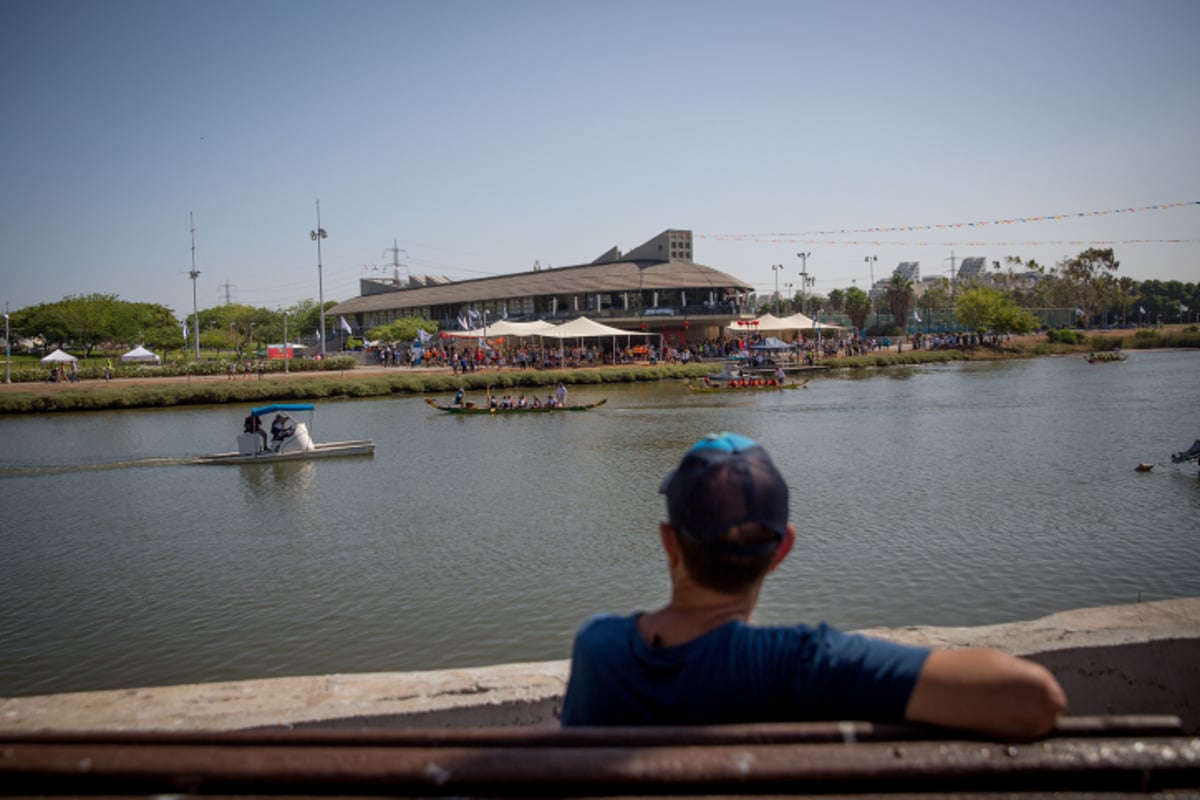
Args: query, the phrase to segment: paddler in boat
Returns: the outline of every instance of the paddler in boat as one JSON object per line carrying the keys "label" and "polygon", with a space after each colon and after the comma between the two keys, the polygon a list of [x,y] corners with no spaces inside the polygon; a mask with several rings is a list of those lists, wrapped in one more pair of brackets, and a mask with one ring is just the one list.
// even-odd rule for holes
{"label": "paddler in boat", "polygon": [[266,431],[263,429],[260,418],[252,413],[245,418],[244,429],[246,433],[257,433],[261,438],[264,451],[268,448],[268,437]]}
{"label": "paddler in boat", "polygon": [[782,366],[777,366],[775,373],[776,384],[780,386],[784,385],[786,378],[786,374]]}
{"label": "paddler in boat", "polygon": [[461,387],[459,387],[455,396],[453,400],[453,405],[458,406],[464,406],[464,389]]}
{"label": "paddler in boat", "polygon": [[295,429],[289,417],[285,414],[277,414],[273,420],[271,428],[272,440],[275,444],[274,449],[277,453],[281,448],[284,440],[294,434]]}

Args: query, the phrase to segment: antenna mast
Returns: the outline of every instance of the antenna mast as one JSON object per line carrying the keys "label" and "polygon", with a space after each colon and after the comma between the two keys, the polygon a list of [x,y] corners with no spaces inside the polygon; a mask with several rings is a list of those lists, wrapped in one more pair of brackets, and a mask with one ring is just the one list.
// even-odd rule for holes
{"label": "antenna mast", "polygon": [[406,250],[398,247],[398,242],[394,239],[392,248],[388,248],[384,250],[384,254],[391,253],[392,255],[393,276],[396,283],[399,284],[400,268],[402,265],[399,260],[399,253],[403,252],[406,256],[408,255]]}
{"label": "antenna mast", "polygon": [[200,347],[199,338],[200,332],[198,315],[197,296],[197,282],[200,272],[196,270],[195,261],[195,232],[193,212],[189,211],[189,218],[191,238],[191,269],[189,274],[193,282],[193,310],[194,314],[193,325],[193,333],[195,345],[195,359],[198,363],[200,359]]}

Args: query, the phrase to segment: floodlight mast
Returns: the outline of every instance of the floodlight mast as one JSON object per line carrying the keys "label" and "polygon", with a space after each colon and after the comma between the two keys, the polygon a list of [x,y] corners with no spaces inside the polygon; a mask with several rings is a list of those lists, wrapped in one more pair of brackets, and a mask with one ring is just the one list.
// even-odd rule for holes
{"label": "floodlight mast", "polygon": [[801,278],[802,298],[802,314],[807,315],[807,287],[812,285],[812,281],[809,277],[807,271],[807,259],[811,254],[811,252],[802,252],[796,254],[802,261],[802,269],[799,274]]}
{"label": "floodlight mast", "polygon": [[8,304],[6,301],[6,309],[4,314],[5,326],[5,371],[4,384],[11,384],[10,373],[11,347],[10,342],[10,319],[8,311]]}
{"label": "floodlight mast", "polygon": [[325,312],[323,300],[323,277],[321,240],[328,237],[327,232],[321,227],[319,198],[316,202],[317,229],[310,232],[310,238],[317,243],[318,263],[320,329],[321,355],[323,361],[326,353],[326,341]]}

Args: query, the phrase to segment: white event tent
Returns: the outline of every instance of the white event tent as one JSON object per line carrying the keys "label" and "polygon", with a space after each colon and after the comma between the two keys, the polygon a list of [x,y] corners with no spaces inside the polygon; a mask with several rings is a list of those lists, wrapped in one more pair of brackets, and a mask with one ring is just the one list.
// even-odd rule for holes
{"label": "white event tent", "polygon": [[161,362],[161,357],[140,345],[119,357],[122,362],[130,362],[153,363],[157,364]]}
{"label": "white event tent", "polygon": [[625,330],[600,323],[586,317],[579,317],[568,322],[556,325],[542,320],[534,322],[512,322],[501,320],[486,327],[463,331],[448,331],[440,334],[444,337],[464,339],[481,339],[488,338],[504,336],[512,336],[520,338],[533,337],[558,340],[560,344],[560,358],[566,340],[592,338],[613,337],[613,350],[616,351],[616,337],[649,336],[660,336],[660,334]]}
{"label": "white event tent", "polygon": [[776,317],[769,313],[752,320],[736,320],[725,329],[736,334],[767,332],[813,330],[838,330],[841,326],[818,322],[801,313],[797,313],[784,318]]}
{"label": "white event tent", "polygon": [[46,364],[62,363],[77,362],[77,358],[59,349],[55,350],[41,359],[41,363]]}
{"label": "white event tent", "polygon": [[510,322],[506,320],[498,320],[485,328],[457,331],[446,331],[439,334],[445,338],[477,339],[488,338],[507,336],[514,336],[519,338],[530,337],[540,335],[542,331],[556,328],[553,324],[540,320],[533,322]]}

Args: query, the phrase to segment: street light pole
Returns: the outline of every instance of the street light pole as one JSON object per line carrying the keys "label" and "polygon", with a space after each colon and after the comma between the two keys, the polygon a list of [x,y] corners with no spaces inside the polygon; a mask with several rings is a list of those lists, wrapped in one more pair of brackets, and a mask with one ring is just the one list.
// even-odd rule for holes
{"label": "street light pole", "polygon": [[323,274],[321,246],[321,240],[327,237],[327,232],[321,227],[320,220],[319,198],[316,202],[317,229],[310,232],[310,238],[317,243],[318,261],[319,298],[321,355],[323,361],[326,353],[326,342],[325,311],[323,301]]}
{"label": "street light pole", "polygon": [[812,254],[809,252],[796,253],[802,261],[802,269],[799,274],[802,280],[802,314],[807,315],[807,292],[806,288],[809,284],[807,269],[807,258]]}
{"label": "street light pole", "polygon": [[11,383],[10,374],[10,360],[11,356],[10,333],[10,320],[8,310],[8,304],[6,301],[6,310],[4,314],[5,324],[5,377],[4,381],[7,385]]}
{"label": "street light pole", "polygon": [[779,285],[779,272],[784,268],[783,265],[772,265],[772,269],[775,274],[775,288],[776,312],[778,315],[780,308]]}
{"label": "street light pole", "polygon": [[[864,258],[864,261],[868,263],[869,269],[870,285],[868,291],[868,297],[871,309],[874,310],[874,299],[872,295],[875,283],[874,284],[873,269],[874,265],[877,261],[877,256],[872,255]],[[876,324],[878,326],[878,312],[875,310]]]}
{"label": "street light pole", "polygon": [[289,374],[290,347],[288,342],[287,329],[287,312],[283,311],[282,315],[283,331],[283,344],[284,350],[283,354],[284,360],[284,373]]}

